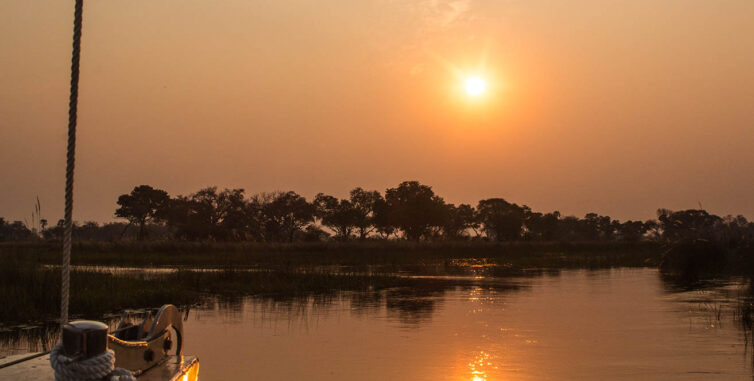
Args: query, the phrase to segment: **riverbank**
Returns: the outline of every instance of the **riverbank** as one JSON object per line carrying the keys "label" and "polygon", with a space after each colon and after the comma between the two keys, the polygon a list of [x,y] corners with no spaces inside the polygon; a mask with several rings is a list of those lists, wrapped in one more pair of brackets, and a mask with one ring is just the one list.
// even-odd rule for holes
{"label": "riverbank", "polygon": [[[336,273],[321,271],[299,271],[222,269],[217,271],[181,270],[151,274],[147,271],[140,273],[122,272],[113,267],[71,271],[70,311],[73,318],[98,319],[105,313],[116,313],[121,310],[139,308],[155,308],[168,303],[183,306],[201,304],[207,297],[236,298],[251,296],[279,300],[288,300],[312,297],[332,297],[345,291],[370,292],[399,288],[437,292],[452,288],[483,284],[490,288],[510,288],[516,286],[500,282],[483,282],[473,277],[413,277],[394,274]],[[0,272],[0,305],[7,307],[0,309],[0,325],[38,323],[54,320],[59,312],[61,275],[59,269],[27,263],[5,261]]]}
{"label": "riverbank", "polygon": [[[373,266],[394,267],[444,265],[472,260],[513,268],[593,268],[658,266],[665,248],[658,242],[519,242],[501,243],[480,241],[446,242],[380,241],[273,243],[228,243],[165,241],[147,242],[121,241],[117,242],[76,242],[73,247],[72,264],[77,265],[152,267],[206,267],[223,268],[232,267],[293,268],[313,266],[337,266],[366,267]],[[43,264],[60,264],[61,243],[49,242],[0,243],[0,255]]]}
{"label": "riverbank", "polygon": [[[498,278],[550,269],[573,268],[657,267],[661,257],[661,247],[654,243],[621,244],[613,243],[559,243],[421,242],[372,242],[278,244],[159,242],[76,242],[73,248],[72,265],[85,267],[72,271],[70,311],[78,317],[93,318],[125,308],[155,307],[165,303],[184,305],[200,303],[204,295],[237,297],[242,296],[258,296],[286,298],[331,295],[343,291],[379,290],[398,287],[422,289],[444,289],[468,284],[472,278],[411,278],[404,275],[457,276],[483,276]],[[60,244],[56,242],[0,243],[0,304],[9,307],[0,310],[0,322],[23,322],[54,319],[59,310]],[[125,273],[116,269],[125,266],[140,268],[171,268],[175,270],[157,275],[137,272]]]}

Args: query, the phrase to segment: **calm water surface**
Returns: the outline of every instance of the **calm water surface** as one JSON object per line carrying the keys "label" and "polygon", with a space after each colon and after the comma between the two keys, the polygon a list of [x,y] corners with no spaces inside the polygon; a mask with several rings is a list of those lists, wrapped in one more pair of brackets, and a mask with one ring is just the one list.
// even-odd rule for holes
{"label": "calm water surface", "polygon": [[277,303],[252,299],[214,304],[198,311],[192,310],[186,322],[186,352],[200,355],[202,380],[258,379],[263,380],[463,380],[706,379],[752,379],[752,354],[748,352],[744,334],[733,320],[735,286],[721,286],[704,291],[673,292],[661,281],[657,270],[647,270],[572,271],[520,280],[523,287],[515,290],[495,291],[486,287],[460,288],[438,292],[387,292],[370,295],[344,295],[335,299]]}
{"label": "calm water surface", "polygon": [[[735,314],[740,286],[730,283],[693,291],[678,291],[662,281],[658,272],[652,269],[562,271],[557,274],[513,279],[514,289],[508,281],[479,279],[477,285],[444,289],[399,289],[369,293],[346,293],[335,297],[277,301],[255,298],[216,300],[189,312],[185,323],[185,352],[200,356],[202,381],[243,379],[278,380],[586,380],[752,379],[752,354],[744,332],[736,322]],[[0,335],[0,355],[45,350],[57,341],[57,327],[45,329],[29,327]]]}

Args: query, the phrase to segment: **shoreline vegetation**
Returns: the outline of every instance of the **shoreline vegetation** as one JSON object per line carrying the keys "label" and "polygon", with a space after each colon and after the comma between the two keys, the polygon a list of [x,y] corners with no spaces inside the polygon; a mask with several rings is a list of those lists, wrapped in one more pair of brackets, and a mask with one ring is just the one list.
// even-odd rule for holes
{"label": "shoreline vegetation", "polygon": [[[656,242],[528,242],[442,241],[438,242],[404,241],[301,242],[287,243],[155,241],[119,241],[113,242],[79,241],[73,244],[71,265],[155,267],[261,268],[275,269],[314,266],[344,266],[348,267],[434,265],[448,264],[454,261],[477,261],[514,268],[590,268],[659,266],[664,250],[664,244]],[[56,265],[60,263],[61,243],[54,241],[33,242],[0,242],[0,256],[9,256],[42,264]]]}
{"label": "shoreline vegetation", "polygon": [[[656,220],[622,222],[591,212],[580,218],[555,212],[540,213],[500,198],[481,199],[476,206],[448,204],[428,186],[415,181],[405,181],[383,193],[356,188],[342,199],[320,193],[311,201],[294,192],[261,193],[247,197],[242,189],[205,188],[187,196],[171,197],[164,191],[144,184],[119,197],[114,215],[129,222],[100,225],[94,221],[75,226],[71,265],[84,267],[73,270],[71,312],[89,318],[126,308],[154,307],[163,303],[196,304],[206,295],[286,297],[307,297],[348,291],[461,286],[479,276],[503,281],[506,277],[573,268],[659,267],[664,279],[691,286],[709,278],[734,275],[754,280],[754,224],[742,216],[720,217],[700,209],[673,211],[659,208]],[[41,206],[37,203],[30,223],[0,221],[0,306],[0,322],[55,318],[58,310],[59,270],[63,224],[51,226],[41,216]],[[118,267],[178,269],[156,276],[107,270]],[[404,275],[454,276],[440,279],[411,278]]]}
{"label": "shoreline vegetation", "polygon": [[[754,225],[741,216],[718,217],[703,210],[673,211],[659,208],[657,218],[644,221],[621,221],[596,213],[587,213],[583,218],[561,215],[560,211],[538,212],[527,206],[509,202],[502,198],[479,199],[477,205],[448,203],[429,186],[415,181],[405,181],[382,192],[356,187],[345,199],[319,193],[311,201],[293,191],[262,193],[247,196],[244,189],[222,189],[208,187],[186,196],[170,196],[166,191],[146,185],[137,186],[129,193],[118,196],[114,217],[128,221],[102,224],[92,221],[73,224],[73,239],[86,241],[153,240],[161,241],[260,242],[268,243],[297,242],[397,240],[420,241],[469,241],[478,240],[500,242],[528,241],[547,242],[615,241],[630,242],[678,238],[689,233],[727,230],[754,235]],[[61,240],[65,226],[61,219],[54,226],[41,217],[41,207],[38,201],[29,222],[0,220],[0,241]]]}
{"label": "shoreline vegetation", "polygon": [[[134,308],[153,308],[166,303],[188,306],[200,304],[212,298],[258,297],[280,300],[335,296],[343,292],[379,292],[397,289],[441,291],[456,287],[512,287],[505,283],[508,278],[558,272],[563,269],[596,269],[638,267],[660,268],[664,280],[681,287],[693,287],[706,279],[735,275],[751,281],[750,251],[745,244],[733,249],[711,241],[693,241],[670,244],[653,241],[628,242],[537,242],[443,241],[400,241],[309,242],[277,243],[227,242],[143,241],[94,242],[80,241],[74,243],[72,265],[81,267],[72,270],[71,312],[78,318],[97,319],[107,314]],[[61,243],[54,241],[0,242],[0,305],[9,306],[0,310],[0,329],[15,324],[41,323],[55,319],[59,310],[60,258]],[[151,274],[137,269],[164,268],[170,271]],[[137,271],[118,271],[124,267],[134,267]]]}
{"label": "shoreline vegetation", "polygon": [[[505,287],[506,278],[571,268],[658,267],[662,248],[654,242],[641,242],[629,244],[612,242],[562,243],[432,242],[395,241],[351,242],[311,242],[264,244],[256,243],[132,242],[75,242],[73,248],[72,265],[96,267],[72,270],[70,311],[78,317],[96,319],[104,314],[130,308],[155,307],[165,303],[191,305],[200,303],[208,297],[243,297],[248,296],[281,299],[332,296],[345,291],[376,292],[399,288],[435,291],[468,286]],[[60,242],[0,242],[0,305],[14,307],[0,309],[0,321],[4,324],[48,321],[55,318],[59,310]],[[117,267],[162,268],[173,270],[155,275],[120,272]],[[406,275],[435,276],[414,278]],[[212,269],[216,271],[202,271],[196,269]]]}

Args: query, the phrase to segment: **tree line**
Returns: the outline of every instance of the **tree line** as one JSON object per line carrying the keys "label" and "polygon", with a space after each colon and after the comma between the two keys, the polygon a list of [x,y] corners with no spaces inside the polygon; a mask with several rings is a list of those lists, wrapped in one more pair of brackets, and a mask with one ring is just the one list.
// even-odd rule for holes
{"label": "tree line", "polygon": [[[620,221],[594,213],[588,213],[582,218],[561,215],[558,211],[544,213],[498,198],[482,199],[476,205],[447,203],[428,186],[415,181],[406,181],[383,192],[354,188],[346,199],[320,193],[310,201],[293,191],[255,194],[247,197],[243,189],[205,188],[189,195],[172,197],[165,191],[148,185],[137,186],[129,193],[118,196],[115,216],[128,222],[99,225],[93,221],[74,226],[74,238],[86,240],[149,239],[169,239],[193,241],[242,241],[275,242],[384,239],[432,240],[549,241],[618,241],[711,239],[731,242],[750,241],[754,238],[754,224],[742,216],[719,217],[700,209],[676,211],[659,208],[657,218],[644,221]],[[45,220],[39,220],[39,229],[32,229],[20,221],[7,222],[0,217],[0,241],[44,239],[60,239],[63,231],[62,221],[50,227]]]}

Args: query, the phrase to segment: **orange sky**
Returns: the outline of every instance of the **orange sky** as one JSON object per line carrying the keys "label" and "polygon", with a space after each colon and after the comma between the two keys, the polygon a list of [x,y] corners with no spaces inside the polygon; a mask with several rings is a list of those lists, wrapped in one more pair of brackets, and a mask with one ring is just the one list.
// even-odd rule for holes
{"label": "orange sky", "polygon": [[[718,214],[754,215],[754,48],[754,2],[747,0],[604,1],[342,0],[249,1],[245,0],[101,0],[85,2],[74,219],[111,221],[117,196],[142,183],[184,195],[205,186],[240,187],[252,192],[292,189],[310,198],[319,191],[344,196],[355,186],[381,190],[412,178],[430,185],[449,202],[475,204],[480,198],[501,197],[539,210],[581,215],[593,211],[619,218],[651,218],[658,207],[677,209],[702,206]],[[62,216],[67,101],[73,0],[3,0],[0,7],[0,215],[14,220],[30,217],[37,194],[45,217],[53,221]],[[477,73],[489,80],[489,91],[477,100],[462,95],[459,73]]]}

